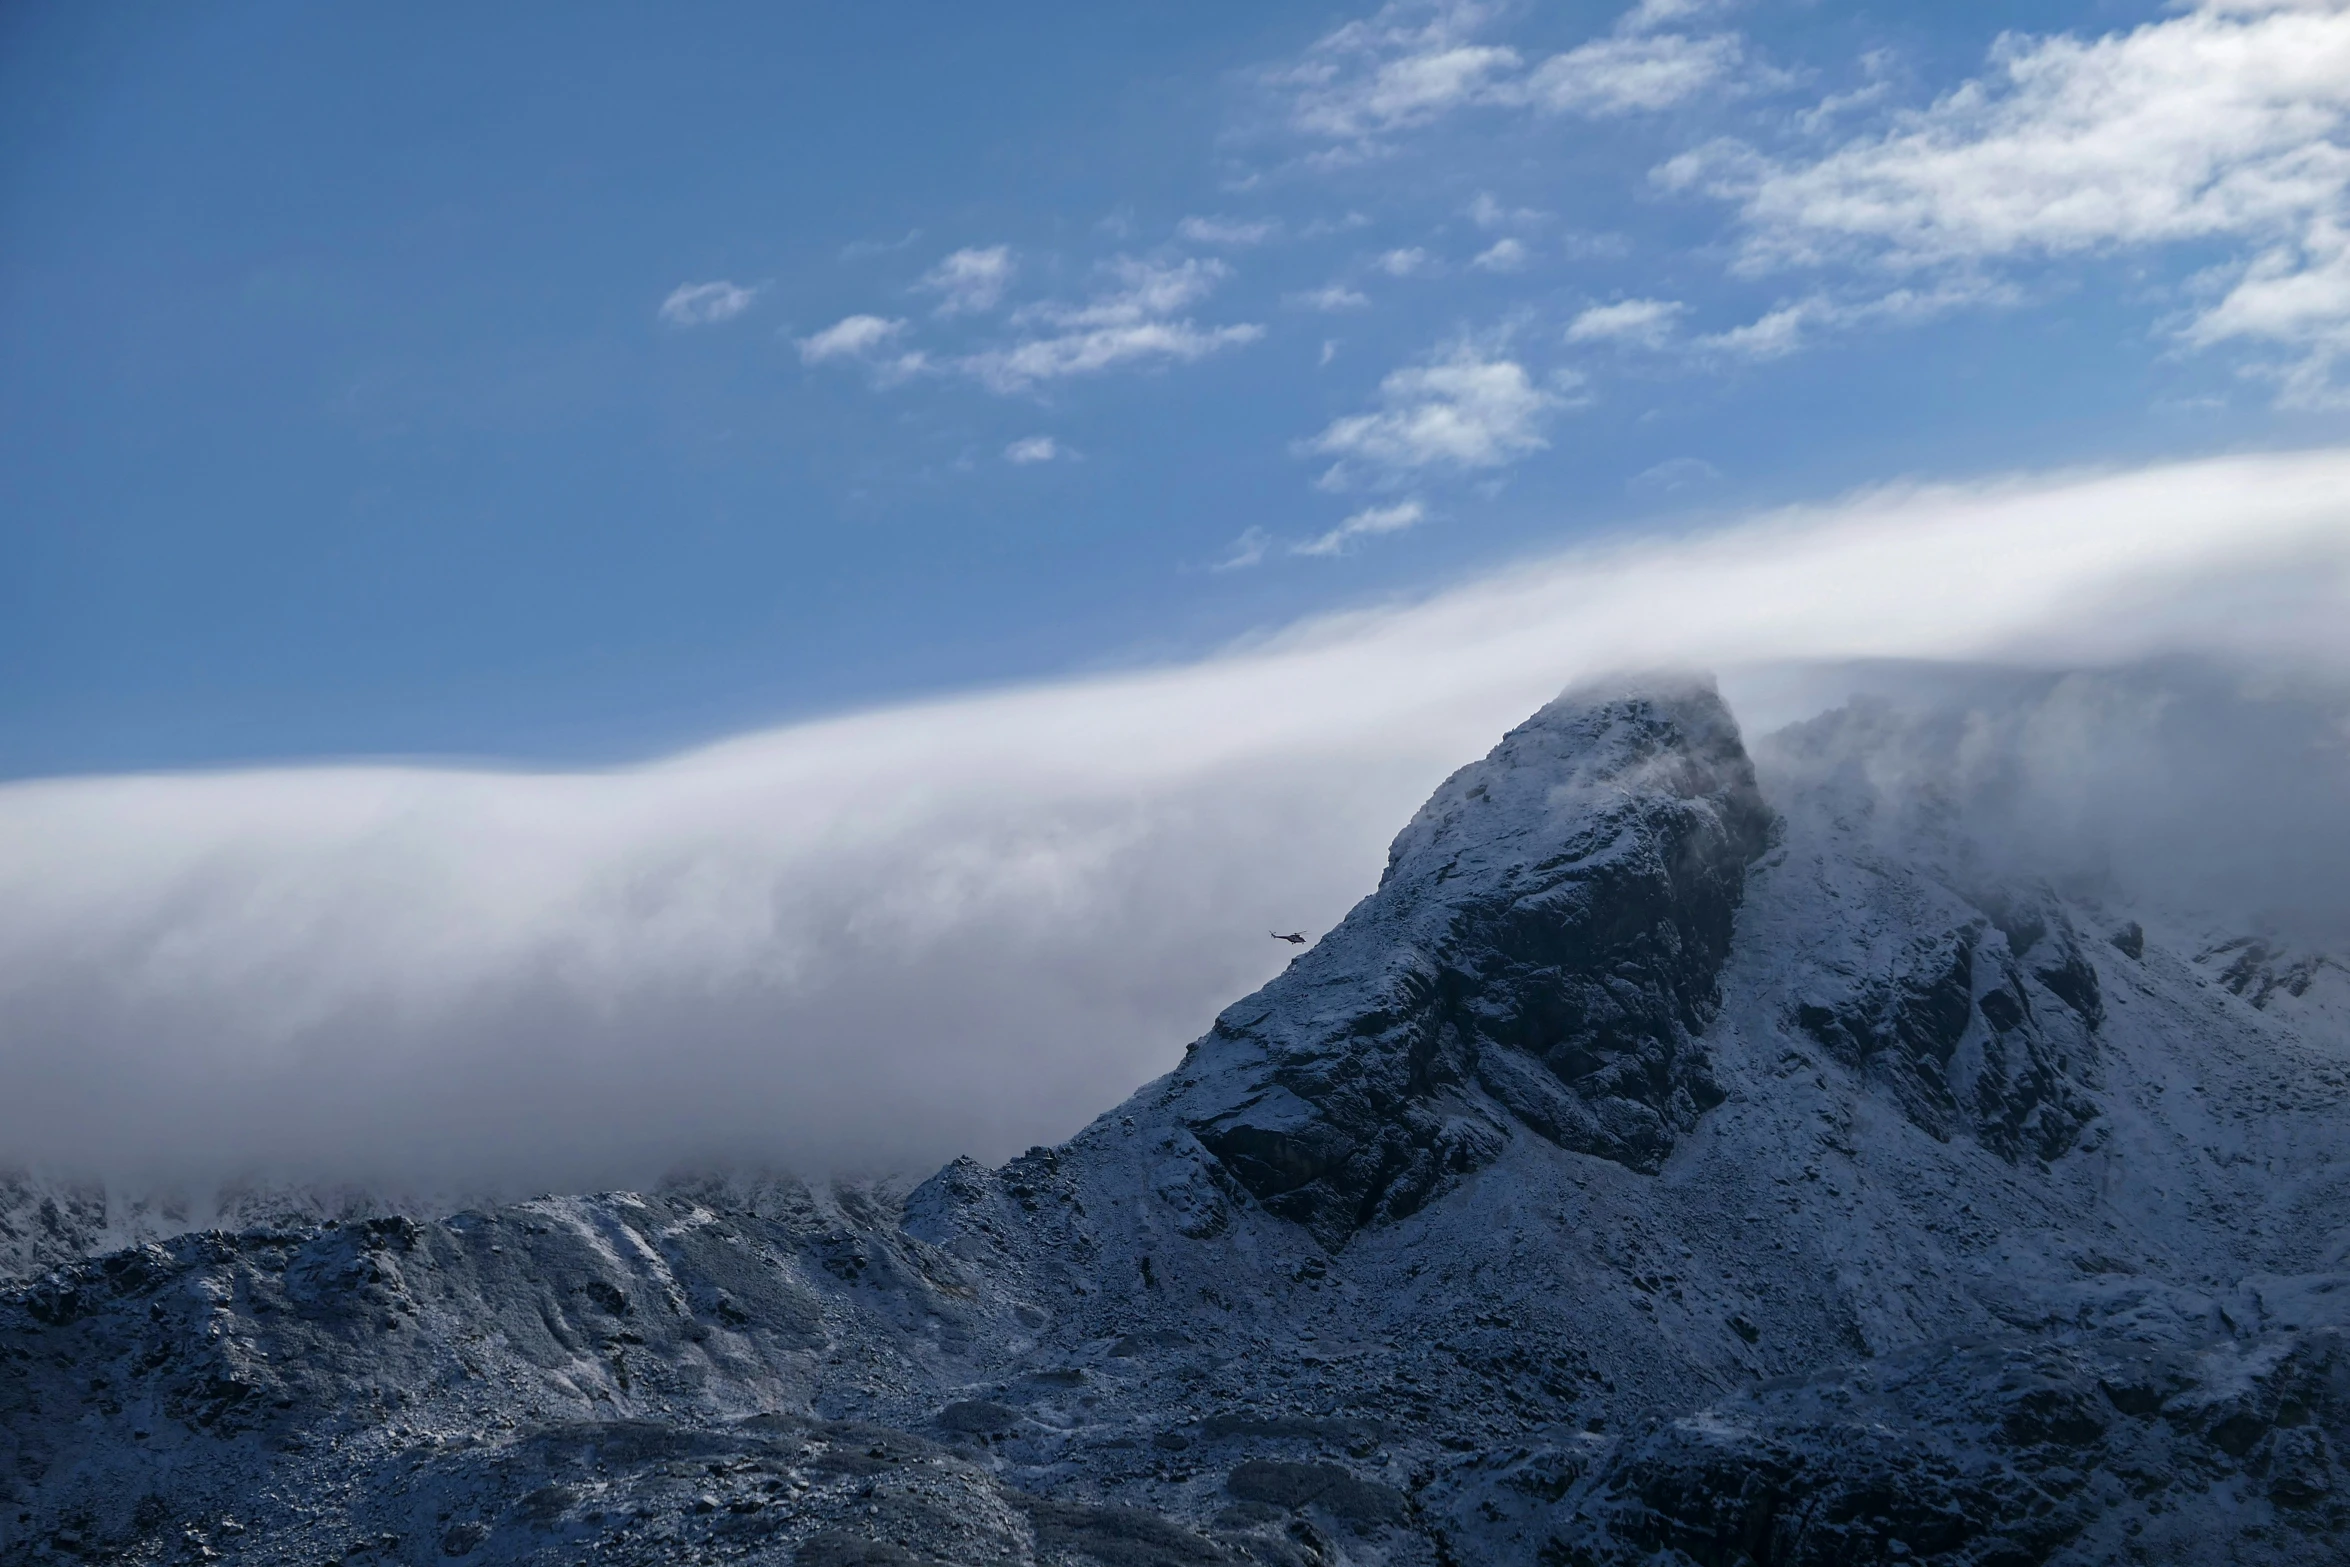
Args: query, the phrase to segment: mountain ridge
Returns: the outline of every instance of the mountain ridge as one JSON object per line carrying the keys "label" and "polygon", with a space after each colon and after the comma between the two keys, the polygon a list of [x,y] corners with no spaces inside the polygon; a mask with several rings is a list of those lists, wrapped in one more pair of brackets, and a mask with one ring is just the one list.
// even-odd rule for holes
{"label": "mountain ridge", "polygon": [[54,1269],[0,1302],[1,1549],[33,1559],[231,1557],[258,1561],[1413,1562],[2310,1561],[2338,1556],[2346,1503],[2350,1051],[2323,966],[1975,861],[1939,806],[1867,778],[1883,718],[1857,709],[1750,752],[1709,686],[1657,681],[1562,697],[1446,783],[1400,835],[1379,889],[1280,977],[1225,1012],[1180,1065],[1064,1142],[991,1168],[959,1159],[915,1187],[719,1180],[424,1218],[381,1213],[190,1234]]}

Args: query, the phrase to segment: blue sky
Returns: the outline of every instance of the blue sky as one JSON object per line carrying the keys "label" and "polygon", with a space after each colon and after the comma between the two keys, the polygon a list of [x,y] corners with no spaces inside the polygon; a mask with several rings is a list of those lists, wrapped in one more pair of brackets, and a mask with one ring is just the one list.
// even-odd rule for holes
{"label": "blue sky", "polygon": [[1845,5],[1648,0],[1639,5],[833,7],[19,6],[0,23],[0,776],[360,754],[615,761],[793,716],[1042,675],[1178,658],[1319,611],[1422,593],[1587,539],[1677,529],[1873,485],[2339,441],[2350,338],[2350,20],[2337,5]]}

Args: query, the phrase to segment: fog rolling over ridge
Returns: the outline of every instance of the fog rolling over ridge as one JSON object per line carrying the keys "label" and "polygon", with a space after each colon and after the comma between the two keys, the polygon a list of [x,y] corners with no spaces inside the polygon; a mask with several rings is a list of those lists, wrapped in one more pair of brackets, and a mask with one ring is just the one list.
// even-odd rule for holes
{"label": "fog rolling over ridge", "polygon": [[[569,776],[381,765],[27,782],[0,789],[0,1161],[139,1182],[297,1178],[457,1189],[622,1186],[714,1160],[922,1170],[965,1151],[991,1159],[1062,1136],[1167,1066],[1215,1013],[1288,959],[1267,928],[1324,930],[1376,882],[1388,839],[1435,784],[1567,683],[1620,666],[1714,668],[1750,739],[1863,693],[1881,705],[1880,744],[1842,762],[1894,780],[1995,859],[2127,901],[2186,902],[2317,944],[2350,931],[2350,452],[2312,452],[2132,472],[1887,491],[1684,537],[1528,564],[1412,604],[1311,623],[1191,665],[955,699],[780,729],[634,769]],[[1763,770],[1825,765],[1758,744]]]}

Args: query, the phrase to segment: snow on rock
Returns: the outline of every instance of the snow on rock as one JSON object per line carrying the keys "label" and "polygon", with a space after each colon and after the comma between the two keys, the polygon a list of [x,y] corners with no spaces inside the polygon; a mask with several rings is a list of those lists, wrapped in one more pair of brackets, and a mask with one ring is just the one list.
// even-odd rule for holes
{"label": "snow on rock", "polygon": [[10,1214],[26,1279],[0,1302],[0,1560],[652,1563],[1362,1564],[2303,1563],[2350,1560],[2350,1050],[2336,959],[2226,921],[2062,886],[1978,852],[1947,802],[1880,769],[1890,720],[1855,709],[1748,750],[1710,687],[1676,680],[1569,694],[1446,783],[1399,837],[1381,886],[1274,983],[1227,1010],[1181,1065],[1070,1140],[992,1169],[961,1159],[919,1185],[713,1180],[456,1213],[300,1212],[106,1245],[109,1210],[22,1185]]}
{"label": "snow on rock", "polygon": [[1177,1113],[1232,1177],[1261,1203],[1337,1246],[1363,1225],[1415,1212],[1450,1180],[1491,1162],[1518,1124],[1562,1147],[1652,1174],[1720,1095],[1702,1044],[1749,862],[1763,850],[1771,823],[1731,717],[1710,685],[1673,685],[1626,696],[1570,692],[1507,735],[1488,757],[1451,777],[1396,839],[1379,888],[1269,986],[1227,1009],[1185,1060]]}

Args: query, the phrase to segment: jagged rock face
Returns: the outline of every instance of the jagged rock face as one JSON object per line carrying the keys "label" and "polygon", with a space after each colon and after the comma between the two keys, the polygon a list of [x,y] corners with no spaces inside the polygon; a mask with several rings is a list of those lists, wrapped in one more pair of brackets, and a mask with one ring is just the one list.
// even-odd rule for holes
{"label": "jagged rock face", "polygon": [[[1844,762],[1869,748],[1872,713],[1834,714],[1774,739],[1768,761],[1798,805],[1773,868],[1772,920],[1805,933],[1786,984],[1788,1019],[1837,1061],[1889,1095],[1915,1125],[1940,1139],[1970,1134],[2005,1159],[2053,1160],[2072,1148],[2097,1115],[2098,1033],[2106,1017],[2101,982],[2062,900],[2045,886],[1987,878],[1940,835],[1939,801],[1892,794]],[[1797,908],[1805,896],[1835,910],[1831,920]]]}
{"label": "jagged rock face", "polygon": [[2274,1522],[2231,1543],[2231,1561],[2277,1563],[2343,1561],[2336,1457],[2350,1349],[2338,1328],[2251,1347],[2226,1342],[2193,1354],[2151,1333],[1929,1346],[1877,1362],[1764,1386],[1693,1418],[1665,1422],[1627,1442],[1550,1440],[1462,1464],[1424,1499],[1444,1511],[1501,1522],[1520,1559],[1593,1567],[1678,1563],[1768,1563],[1796,1567],[1921,1560],[1962,1567],[2011,1563],[2203,1560],[2218,1546],[2206,1488],[2268,1506]]}
{"label": "jagged rock face", "polygon": [[[1993,873],[1886,790],[1756,745],[1770,817],[1711,693],[1678,689],[1557,704],[1447,786],[1402,836],[1378,893],[1187,1057],[1071,1140],[991,1168],[960,1159],[917,1186],[718,1181],[442,1213],[349,1212],[257,1194],[177,1215],[24,1184],[0,1198],[0,1235],[35,1265],[74,1247],[113,1249],[0,1291],[0,1561],[526,1564],[736,1562],[763,1567],[1244,1567],[1819,1564],[2296,1566],[2344,1559],[2350,1524],[2350,984],[2341,965],[2205,919]],[[1866,759],[1865,723],[1793,739]]]}
{"label": "jagged rock face", "polygon": [[1616,697],[1570,693],[1509,734],[1488,757],[1451,777],[1396,840],[1380,888],[1279,979],[1226,1011],[1187,1061],[1186,1074],[1204,1080],[1191,1125],[1200,1141],[1255,1200],[1338,1245],[1362,1225],[1415,1212],[1449,1179],[1489,1162],[1517,1124],[1563,1147],[1652,1173],[1701,1113],[1721,1099],[1702,1044],[1750,861],[1764,849],[1771,823],[1734,723],[1710,686],[1668,692]]}

